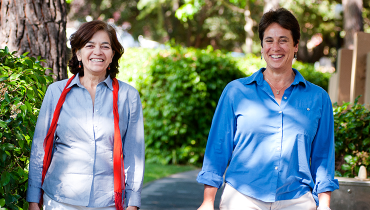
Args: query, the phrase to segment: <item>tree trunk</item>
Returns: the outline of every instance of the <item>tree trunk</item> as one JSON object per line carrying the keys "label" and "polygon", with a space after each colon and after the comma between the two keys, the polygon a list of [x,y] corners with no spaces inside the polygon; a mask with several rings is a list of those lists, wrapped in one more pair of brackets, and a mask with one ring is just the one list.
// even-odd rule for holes
{"label": "tree trunk", "polygon": [[279,8],[279,0],[264,0],[265,6],[264,4],[264,9],[263,13],[265,13],[271,10],[274,10]]}
{"label": "tree trunk", "polygon": [[248,2],[246,7],[245,8],[244,12],[245,24],[244,29],[246,33],[246,40],[245,45],[246,45],[245,49],[245,53],[252,53],[253,39],[254,34],[253,29],[253,23],[254,23],[252,18],[251,17],[251,12],[250,12]]}
{"label": "tree trunk", "polygon": [[363,4],[362,0],[342,0],[343,8],[344,8],[343,12],[344,18],[344,27],[346,34],[344,40],[344,47],[348,49],[353,49],[354,39],[354,35],[355,33],[360,31],[364,31],[364,27],[362,15]]}
{"label": "tree trunk", "polygon": [[26,52],[31,52],[27,55],[35,57],[39,56],[46,61],[46,66],[52,69],[52,70],[46,73],[52,72],[54,80],[59,80],[67,78],[67,63],[66,30],[66,5],[65,0],[1,0],[0,5],[0,47],[3,48],[6,46],[12,51],[17,51],[17,54],[20,55]]}

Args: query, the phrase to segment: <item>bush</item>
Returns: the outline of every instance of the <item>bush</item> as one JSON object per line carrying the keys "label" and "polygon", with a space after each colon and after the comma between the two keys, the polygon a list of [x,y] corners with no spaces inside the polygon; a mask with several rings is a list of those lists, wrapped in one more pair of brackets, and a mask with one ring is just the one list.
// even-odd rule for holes
{"label": "bush", "polygon": [[[297,69],[302,75],[305,79],[321,87],[327,91],[328,91],[328,87],[329,79],[331,75],[330,73],[324,73],[315,70],[314,64],[307,63],[303,63],[296,60],[293,64],[293,68]],[[266,67],[266,62],[259,57],[258,57],[253,54],[248,54],[244,57],[238,58],[234,58],[234,59],[237,63],[238,68],[242,71],[248,76],[258,70],[262,67]]]}
{"label": "bush", "polygon": [[[211,47],[206,50],[192,49],[187,49],[178,47],[160,51],[142,60],[144,62],[139,62],[140,67],[136,67],[132,66],[132,62],[122,66],[126,67],[131,66],[133,72],[141,72],[142,76],[126,72],[131,71],[125,68],[120,70],[126,71],[125,75],[132,75],[125,78],[129,81],[132,81],[132,77],[136,76],[138,82],[134,83],[141,95],[143,103],[143,107],[146,147],[146,157],[148,162],[169,163],[189,163],[196,164],[202,161],[205,150],[208,135],[213,115],[221,93],[228,82],[246,75],[237,69],[232,59],[219,51],[214,51]],[[132,60],[125,58],[127,63]]]}
{"label": "bush", "polygon": [[358,97],[353,104],[346,103],[341,106],[334,104],[334,114],[335,134],[336,166],[336,176],[352,177],[356,176],[361,165],[364,165],[369,172],[370,170],[370,112],[364,105],[358,104]]}
{"label": "bush", "polygon": [[52,82],[51,76],[44,76],[46,69],[40,65],[41,60],[30,57],[26,57],[27,53],[17,57],[6,48],[0,50],[0,145],[0,171],[1,175],[0,184],[0,207],[11,209],[28,209],[28,204],[25,200],[28,176],[28,168],[31,143],[39,110],[48,84]]}

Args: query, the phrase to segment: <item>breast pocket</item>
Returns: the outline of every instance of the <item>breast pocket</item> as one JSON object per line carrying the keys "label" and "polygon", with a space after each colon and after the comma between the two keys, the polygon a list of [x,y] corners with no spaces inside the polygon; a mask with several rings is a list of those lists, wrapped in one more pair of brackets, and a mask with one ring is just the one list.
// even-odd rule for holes
{"label": "breast pocket", "polygon": [[292,116],[296,122],[295,127],[300,130],[303,134],[308,135],[313,138],[316,134],[321,116],[321,110],[310,107],[297,107],[296,110],[296,114]]}

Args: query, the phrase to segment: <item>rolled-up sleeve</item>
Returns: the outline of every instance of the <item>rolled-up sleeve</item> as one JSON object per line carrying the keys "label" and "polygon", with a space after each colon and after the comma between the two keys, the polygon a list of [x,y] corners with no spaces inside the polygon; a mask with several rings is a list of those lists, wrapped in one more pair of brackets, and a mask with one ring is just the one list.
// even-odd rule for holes
{"label": "rolled-up sleeve", "polygon": [[32,143],[30,160],[29,169],[28,184],[26,201],[30,202],[34,202],[39,203],[41,196],[41,183],[44,153],[43,143],[49,129],[52,118],[53,111],[55,106],[53,105],[53,101],[52,84],[47,90],[39,113],[34,134]]}
{"label": "rolled-up sleeve", "polygon": [[124,144],[124,162],[126,177],[126,186],[125,190],[126,202],[126,206],[134,206],[141,207],[141,192],[144,173],[145,156],[144,150],[145,146],[144,141],[144,135],[143,116],[142,107],[139,94],[136,90],[132,88],[129,92],[130,108],[129,122],[126,134],[123,138]]}
{"label": "rolled-up sleeve", "polygon": [[314,196],[317,198],[318,194],[329,191],[333,191],[339,188],[338,180],[334,179],[335,167],[335,157],[334,134],[334,125],[333,110],[331,102],[329,97],[327,94],[323,94],[323,105],[321,118],[319,122],[318,129],[312,145],[311,156],[311,172],[315,185],[313,191]]}
{"label": "rolled-up sleeve", "polygon": [[233,141],[236,129],[235,116],[233,109],[232,99],[229,93],[231,86],[229,83],[224,90],[219,100],[212,122],[212,124],[208,138],[202,169],[198,175],[197,180],[200,183],[208,185],[219,188],[223,185],[223,175],[226,169],[228,163],[232,154],[233,146]]}

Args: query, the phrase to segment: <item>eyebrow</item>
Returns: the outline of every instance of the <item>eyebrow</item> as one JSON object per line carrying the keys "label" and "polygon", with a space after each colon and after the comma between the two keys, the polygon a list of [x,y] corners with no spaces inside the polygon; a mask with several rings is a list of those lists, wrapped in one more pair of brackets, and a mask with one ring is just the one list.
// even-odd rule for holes
{"label": "eyebrow", "polygon": [[[279,39],[284,38],[289,39],[287,36],[280,36]],[[264,38],[264,40],[267,39],[273,39],[273,37],[268,37]]]}
{"label": "eyebrow", "polygon": [[[106,44],[110,45],[110,43],[108,42],[103,42],[100,44]],[[90,43],[95,44],[95,42],[91,41],[87,42]]]}

